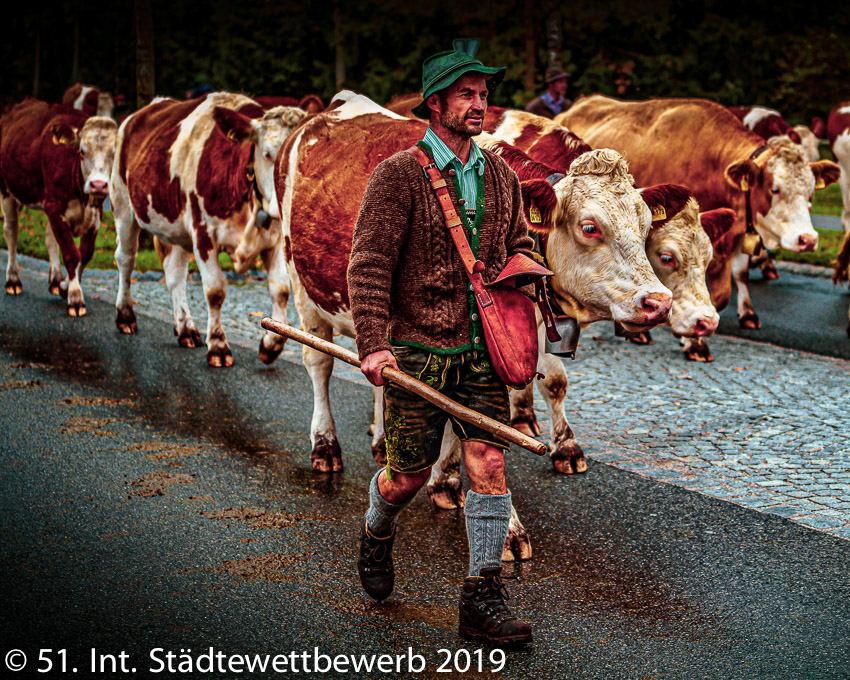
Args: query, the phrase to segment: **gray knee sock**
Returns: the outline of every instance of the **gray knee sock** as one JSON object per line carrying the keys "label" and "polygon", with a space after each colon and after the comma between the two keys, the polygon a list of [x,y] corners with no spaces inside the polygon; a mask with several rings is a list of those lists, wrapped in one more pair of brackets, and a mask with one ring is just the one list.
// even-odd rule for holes
{"label": "gray knee sock", "polygon": [[370,506],[365,516],[369,530],[373,535],[381,538],[389,536],[393,530],[396,516],[411,502],[412,498],[400,504],[390,503],[381,496],[378,486],[378,478],[380,471],[371,480],[369,493],[370,497]]}
{"label": "gray knee sock", "polygon": [[483,568],[500,567],[502,553],[507,537],[511,512],[511,493],[500,495],[485,495],[470,491],[466,494],[466,500],[464,509],[470,554],[469,576],[478,576]]}

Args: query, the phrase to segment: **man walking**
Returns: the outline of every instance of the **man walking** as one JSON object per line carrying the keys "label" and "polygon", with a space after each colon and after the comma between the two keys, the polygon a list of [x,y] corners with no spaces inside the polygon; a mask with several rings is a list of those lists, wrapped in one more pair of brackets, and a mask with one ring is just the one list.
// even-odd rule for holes
{"label": "man walking", "polygon": [[[375,385],[385,385],[380,372],[384,366],[398,368],[471,408],[508,424],[509,420],[508,391],[489,361],[481,320],[462,261],[454,245],[437,198],[418,161],[408,151],[397,153],[376,167],[363,198],[355,230],[348,273],[348,286],[363,374]],[[370,505],[361,528],[357,566],[363,588],[377,601],[390,596],[394,582],[392,552],[397,517],[428,479],[431,466],[438,460],[444,427],[448,420],[462,442],[462,457],[472,485],[464,506],[470,553],[469,571],[461,592],[459,631],[463,637],[505,644],[531,642],[531,626],[510,614],[501,577],[501,559],[511,513],[511,497],[506,480],[503,451],[510,444],[474,426],[455,419],[428,402],[389,383],[383,394],[388,465],[371,479]],[[512,254],[530,255],[532,245],[522,213],[522,200],[517,176],[499,156],[478,147],[471,138],[481,133],[489,94],[503,80],[505,68],[489,68],[465,52],[456,50],[430,56],[423,64],[423,100],[413,113],[431,121],[423,140],[418,143],[442,174],[457,212],[461,216],[473,254],[485,264],[484,280],[492,281]]]}
{"label": "man walking", "polygon": [[526,111],[552,119],[557,115],[565,111],[572,105],[572,101],[565,98],[568,85],[569,74],[565,72],[558,66],[550,66],[545,72],[545,80],[547,88],[546,92],[531,101],[526,107]]}

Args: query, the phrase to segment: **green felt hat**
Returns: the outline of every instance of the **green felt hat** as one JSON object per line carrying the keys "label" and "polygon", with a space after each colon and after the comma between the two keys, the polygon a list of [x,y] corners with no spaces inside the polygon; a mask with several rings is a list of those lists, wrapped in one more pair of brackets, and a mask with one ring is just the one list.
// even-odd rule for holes
{"label": "green felt hat", "polygon": [[448,87],[464,74],[472,72],[483,73],[487,78],[488,87],[492,91],[501,83],[505,75],[506,67],[486,67],[472,55],[461,49],[455,49],[450,51],[440,52],[429,57],[423,62],[422,77],[423,102],[411,110],[418,117],[427,119],[430,115],[430,111],[425,102],[430,95]]}

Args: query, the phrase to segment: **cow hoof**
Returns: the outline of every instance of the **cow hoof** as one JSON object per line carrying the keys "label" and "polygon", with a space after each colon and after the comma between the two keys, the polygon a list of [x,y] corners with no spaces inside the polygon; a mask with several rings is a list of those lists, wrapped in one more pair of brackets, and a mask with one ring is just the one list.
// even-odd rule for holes
{"label": "cow hoof", "polygon": [[779,273],[775,265],[772,261],[768,260],[762,265],[761,269],[764,280],[769,280],[771,281],[779,279]]}
{"label": "cow hoof", "polygon": [[705,362],[712,362],[714,358],[707,344],[698,344],[683,350],[686,359],[690,361]]}
{"label": "cow hoof", "polygon": [[61,293],[60,287],[62,282],[61,274],[52,272],[51,272],[48,283],[49,289],[50,294],[59,296]]}
{"label": "cow hoof", "polygon": [[18,295],[22,294],[22,284],[20,280],[7,280],[5,287],[5,291],[7,295]]}
{"label": "cow hoof", "polygon": [[759,319],[757,315],[753,312],[748,312],[739,318],[739,324],[742,328],[756,330],[761,328],[761,324]]}
{"label": "cow hoof", "polygon": [[117,311],[116,322],[116,326],[122,334],[135,334],[137,331],[137,326],[135,314],[132,308],[119,308]]}
{"label": "cow hoof", "polygon": [[532,549],[528,535],[524,528],[516,529],[512,526],[509,531],[503,551],[502,558],[502,562],[524,561],[532,559]]}
{"label": "cow hoof", "polygon": [[196,348],[203,345],[200,332],[196,328],[187,326],[178,333],[178,343],[180,347],[187,348]]}
{"label": "cow hoof", "polygon": [[379,467],[384,467],[387,463],[386,440],[385,435],[382,434],[377,441],[374,442],[370,445],[373,458]]}
{"label": "cow hoof", "polygon": [[76,303],[67,305],[67,312],[68,316],[73,317],[81,317],[86,316],[86,308],[84,303]]}
{"label": "cow hoof", "polygon": [[270,365],[280,356],[284,348],[284,342],[273,342],[271,347],[267,348],[265,345],[265,336],[260,340],[259,351],[259,356],[263,364]]}
{"label": "cow hoof", "polygon": [[221,367],[230,367],[235,363],[231,352],[228,346],[226,344],[225,346],[213,349],[209,349],[207,352],[207,360],[210,367],[220,368]]}
{"label": "cow hoof", "polygon": [[64,299],[67,299],[68,293],[68,280],[64,280],[59,282],[58,289],[58,295]]}
{"label": "cow hoof", "polygon": [[310,456],[311,464],[314,471],[323,473],[340,472],[343,468],[341,449],[337,440],[321,436],[316,438],[316,442]]}
{"label": "cow hoof", "polygon": [[431,501],[439,510],[450,510],[464,507],[465,503],[465,492],[463,488],[462,480],[458,477],[450,477],[441,480],[433,484],[428,484],[427,491]]}
{"label": "cow hoof", "polygon": [[649,331],[642,331],[628,336],[628,340],[634,344],[643,345],[649,345],[653,344],[653,342]]}
{"label": "cow hoof", "polygon": [[541,435],[541,429],[533,413],[529,415],[518,416],[514,419],[512,419],[511,426],[515,429],[530,437],[536,437]]}
{"label": "cow hoof", "polygon": [[561,446],[550,454],[550,459],[556,471],[563,474],[579,474],[587,472],[587,463],[582,449],[577,443],[573,442]]}

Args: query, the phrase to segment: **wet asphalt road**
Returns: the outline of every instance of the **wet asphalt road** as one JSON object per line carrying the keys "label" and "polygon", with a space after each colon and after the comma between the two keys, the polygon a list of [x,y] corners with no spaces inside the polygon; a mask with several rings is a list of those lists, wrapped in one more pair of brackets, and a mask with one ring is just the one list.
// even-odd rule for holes
{"label": "wet asphalt road", "polygon": [[762,280],[760,270],[751,271],[750,293],[755,309],[761,320],[762,328],[757,330],[743,329],[738,324],[736,308],[737,295],[734,284],[732,298],[722,313],[718,333],[736,336],[789,348],[850,360],[850,339],[847,332],[850,295],[846,286],[842,287],[835,286],[830,279],[795,274],[785,270],[780,271],[780,278],[775,281]]}
{"label": "wet asphalt road", "polygon": [[[101,674],[97,677],[244,677],[239,673],[151,673],[150,649],[206,651],[210,646],[227,654],[287,654],[319,647],[324,654],[422,653],[429,663],[425,673],[327,673],[325,677],[452,677],[438,672],[442,649],[477,649],[456,636],[456,602],[467,556],[462,515],[433,511],[421,496],[404,515],[397,543],[397,588],[392,600],[380,606],[362,595],[353,566],[356,537],[373,465],[369,452],[370,391],[334,378],[332,396],[347,470],[333,478],[312,473],[308,462],[311,394],[305,370],[287,362],[264,368],[254,352],[234,346],[236,366],[229,370],[207,370],[202,350],[179,350],[169,325],[142,317],[137,337],[118,336],[111,305],[91,300],[85,319],[65,318],[64,304],[27,278],[23,297],[0,296],[0,514],[3,616],[0,625],[0,656],[15,648],[25,651],[32,671],[41,648],[68,649],[68,677],[85,677],[91,648],[115,655],[124,650],[137,674]],[[850,543],[797,525],[593,462],[585,476],[567,478],[549,471],[548,463],[514,449],[507,462],[515,503],[533,539],[535,558],[516,569],[522,578],[511,587],[514,610],[534,624],[536,642],[526,650],[509,652],[501,674],[471,672],[453,677],[559,678],[818,679],[850,677]]]}

